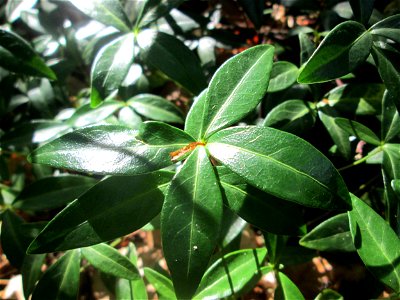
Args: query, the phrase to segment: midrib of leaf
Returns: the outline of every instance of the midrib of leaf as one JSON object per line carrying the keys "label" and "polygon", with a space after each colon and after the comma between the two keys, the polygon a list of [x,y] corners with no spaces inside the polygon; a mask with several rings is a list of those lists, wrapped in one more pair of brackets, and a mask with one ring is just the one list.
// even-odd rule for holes
{"label": "midrib of leaf", "polygon": [[[225,100],[220,108],[214,116],[210,123],[209,124],[203,136],[207,136],[209,133],[210,128],[212,128],[213,124],[219,119],[221,115],[226,109],[225,109],[233,100],[234,96],[236,92],[241,86],[244,81],[248,79],[247,78],[251,72],[257,65],[260,60],[266,55],[269,54],[270,50],[266,50],[264,54],[262,54],[248,70],[241,79],[229,95],[227,99]],[[210,89],[209,91],[208,89],[207,94],[210,93]],[[207,96],[209,95],[206,95],[206,102],[208,98]],[[207,108],[209,107],[209,103],[208,102]]]}
{"label": "midrib of leaf", "polygon": [[[391,134],[392,128],[394,128],[397,120],[398,122],[399,120],[398,115],[396,112],[391,119],[391,121],[388,129],[384,135],[382,132],[382,139],[383,137],[386,142],[387,137],[389,134],[390,132]],[[383,126],[382,127],[383,129]],[[393,140],[393,137],[392,138]]]}
{"label": "midrib of leaf", "polygon": [[[124,27],[129,31],[129,27],[116,16],[117,15],[112,14],[102,2],[99,2],[95,1],[97,2],[99,6],[106,15],[111,16],[112,19]],[[87,0],[82,0],[85,1]]]}
{"label": "midrib of leaf", "polygon": [[342,236],[343,235],[350,234],[350,231],[343,231],[345,232],[340,232],[335,234],[329,235],[331,236],[322,237],[317,239],[307,240],[303,242],[310,243],[315,243],[317,241],[324,241],[328,240],[328,241],[333,238],[338,238]]}
{"label": "midrib of leaf", "polygon": [[78,250],[72,250],[73,252],[68,259],[67,264],[65,270],[65,272],[62,272],[62,276],[61,280],[60,287],[57,291],[57,294],[56,299],[61,299],[59,296],[61,291],[62,291],[64,286],[66,277],[68,276],[69,270],[71,267],[73,261],[74,255],[75,257],[75,251],[80,251]]}

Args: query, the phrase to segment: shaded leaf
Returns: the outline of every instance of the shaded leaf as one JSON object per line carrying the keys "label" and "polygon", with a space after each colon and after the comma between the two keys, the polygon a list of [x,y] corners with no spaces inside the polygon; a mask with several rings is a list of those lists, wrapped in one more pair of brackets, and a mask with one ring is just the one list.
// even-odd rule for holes
{"label": "shaded leaf", "polygon": [[150,268],[145,267],[147,268],[144,268],[144,273],[147,280],[153,285],[156,290],[160,300],[170,300],[177,299],[175,295],[173,284],[171,280],[160,273]]}
{"label": "shaded leaf", "polygon": [[400,179],[400,144],[385,143],[382,148],[383,150],[383,160],[382,162],[384,170],[385,170],[390,178],[395,179]]}
{"label": "shaded leaf", "polygon": [[373,25],[369,30],[370,30],[371,34],[376,35],[382,36],[392,40],[398,43],[400,43],[400,15],[398,14],[396,15],[390,16]]}
{"label": "shaded leaf", "polygon": [[147,121],[141,125],[137,139],[142,141],[150,145],[159,145],[157,146],[168,145],[172,143],[172,142],[186,145],[190,143],[195,142],[194,138],[185,132],[175,127],[162,122],[151,121]]}
{"label": "shaded leaf", "polygon": [[365,25],[367,25],[372,13],[374,6],[374,4],[375,0],[349,0],[352,10],[356,20]]}
{"label": "shaded leaf", "polygon": [[396,109],[394,96],[390,92],[386,91],[383,98],[382,105],[382,114],[381,139],[387,142],[394,138],[395,136],[399,135],[400,131],[400,120],[398,111]]}
{"label": "shaded leaf", "polygon": [[22,267],[21,271],[23,287],[24,295],[27,300],[31,294],[35,287],[36,283],[42,275],[42,268],[46,254],[40,254],[38,255],[26,255]]}
{"label": "shaded leaf", "polygon": [[136,21],[139,27],[145,27],[149,25],[153,22],[162,17],[166,15],[175,7],[179,6],[185,0],[148,0],[144,2],[142,14]]}
{"label": "shaded leaf", "polygon": [[296,82],[299,70],[295,65],[289,62],[285,61],[279,61],[273,63],[270,75],[270,79],[267,91],[270,93],[280,91],[285,89],[289,87]]}
{"label": "shaded leaf", "polygon": [[263,20],[265,4],[265,1],[261,0],[240,0],[238,1],[243,8],[247,15],[250,19],[254,25],[255,28],[260,28],[262,24]]}
{"label": "shaded leaf", "polygon": [[300,66],[301,66],[307,62],[314,52],[316,48],[316,46],[312,40],[310,38],[309,34],[305,33],[301,33],[299,34],[300,52]]}
{"label": "shaded leaf", "polygon": [[355,136],[360,140],[362,140],[373,145],[379,146],[381,144],[380,140],[376,134],[374,132],[364,125],[355,121],[343,118],[335,118],[335,122],[338,126],[349,134]]}

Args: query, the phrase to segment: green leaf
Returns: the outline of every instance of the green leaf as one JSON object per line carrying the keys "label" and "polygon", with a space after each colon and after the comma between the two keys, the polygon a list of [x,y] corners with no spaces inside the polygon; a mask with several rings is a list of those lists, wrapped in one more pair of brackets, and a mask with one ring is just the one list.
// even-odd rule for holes
{"label": "green leaf", "polygon": [[339,118],[335,118],[335,122],[338,126],[349,134],[357,137],[357,139],[362,140],[373,145],[379,146],[381,144],[380,140],[376,134],[374,132],[364,125],[355,121],[349,119],[341,118],[337,117]]}
{"label": "green leaf", "polygon": [[34,289],[37,281],[38,281],[42,274],[42,268],[46,254],[41,254],[37,255],[26,255],[21,270],[22,279],[24,296],[27,300]]}
{"label": "green leaf", "polygon": [[146,27],[158,19],[166,15],[175,7],[179,6],[185,0],[146,0],[144,4],[142,14],[136,22],[140,28]]}
{"label": "green leaf", "polygon": [[271,93],[283,90],[289,87],[296,82],[299,70],[295,65],[289,62],[285,61],[279,61],[273,63],[272,69],[270,75],[270,79],[267,92]]}
{"label": "green leaf", "polygon": [[97,54],[91,70],[91,103],[92,107],[99,105],[104,98],[119,87],[128,73],[134,57],[134,41],[135,37],[133,33],[129,33],[113,40],[102,48]]}
{"label": "green leaf", "polygon": [[280,263],[281,256],[284,252],[287,246],[287,243],[288,237],[284,235],[272,234],[274,233],[266,232],[264,230],[263,234],[266,248],[268,249],[268,259],[270,264],[277,265]]}
{"label": "green leaf", "polygon": [[186,117],[184,130],[192,136],[197,140],[201,140],[202,136],[202,132],[204,125],[204,120],[206,105],[206,101],[207,89],[205,89],[195,98],[193,103]]}
{"label": "green leaf", "polygon": [[356,22],[357,21],[365,25],[367,25],[372,13],[374,6],[374,4],[375,0],[349,0]]}
{"label": "green leaf", "polygon": [[56,208],[67,204],[76,198],[95,184],[97,180],[93,178],[76,175],[64,175],[66,176],[49,177],[38,180],[23,190],[17,197],[13,203],[13,207],[19,209],[27,211],[38,211]]}
{"label": "green leaf", "polygon": [[132,176],[110,177],[100,182],[69,205],[54,218],[47,225],[31,244],[28,250],[29,253],[40,253],[57,251],[93,245],[125,235],[142,227],[160,213],[164,196],[163,191],[168,185],[172,176],[171,172],[160,171],[142,175]]}
{"label": "green leaf", "polygon": [[0,66],[9,71],[17,73],[48,78],[56,81],[56,76],[53,71],[49,68],[26,41],[18,35],[12,32],[0,29]]}
{"label": "green leaf", "polygon": [[400,14],[398,14],[386,18],[377,23],[372,26],[369,30],[372,35],[378,35],[392,40],[396,42],[396,43],[400,43]]}
{"label": "green leaf", "polygon": [[350,222],[350,228],[354,244],[361,259],[373,275],[396,292],[400,292],[400,239],[385,221],[371,208],[360,199],[353,195],[351,195],[353,209],[348,213]]}
{"label": "green leaf", "polygon": [[277,277],[278,282],[278,286],[276,290],[275,291],[275,299],[278,300],[289,300],[294,299],[298,300],[302,300],[306,299],[304,297],[298,288],[284,273],[280,272],[278,272]]}
{"label": "green leaf", "polygon": [[310,35],[306,33],[301,33],[299,34],[300,52],[300,66],[304,65],[309,59],[312,55],[316,48],[314,42],[310,39]]}
{"label": "green leaf", "polygon": [[142,141],[150,145],[168,145],[172,143],[181,144],[186,145],[190,143],[195,142],[194,138],[185,132],[175,127],[162,122],[149,121],[142,123],[138,133],[137,139]]}
{"label": "green leaf", "polygon": [[384,170],[386,171],[390,178],[395,179],[400,179],[400,144],[385,143],[383,146],[383,162],[382,160]]}
{"label": "green leaf", "polygon": [[80,261],[80,250],[72,250],[63,255],[61,258],[46,271],[38,283],[32,295],[32,299],[58,299],[66,300],[70,299],[72,300],[77,298],[79,289]]}
{"label": "green leaf", "polygon": [[202,136],[206,138],[210,136],[215,132],[223,128],[233,124],[240,120],[254,109],[263,98],[267,90],[271,71],[274,48],[268,45],[260,45],[251,48],[239,54],[228,60],[220,67],[211,80],[206,96],[206,102],[205,117],[202,130]]}
{"label": "green leaf", "polygon": [[119,277],[132,280],[140,278],[139,272],[129,259],[121,254],[114,248],[106,244],[100,244],[89,247],[85,247],[81,249],[83,255],[88,261],[91,264],[96,268],[105,273],[113,275]]}
{"label": "green leaf", "polygon": [[302,215],[299,211],[300,208],[294,203],[282,200],[264,192],[247,184],[244,179],[233,173],[228,169],[224,167],[217,167],[218,175],[223,191],[223,195],[228,207],[243,219],[262,230],[279,234],[286,234],[297,235],[303,232],[300,228],[304,223]]}
{"label": "green leaf", "polygon": [[141,53],[145,62],[160,70],[167,76],[181,85],[195,95],[199,94],[206,86],[206,80],[201,68],[198,58],[179,39],[165,33],[152,30],[151,29],[140,32],[137,38]]}
{"label": "green leaf", "polygon": [[346,75],[354,70],[358,66],[366,60],[369,55],[372,44],[372,38],[370,33],[366,31],[364,26],[357,22],[353,21],[347,21],[338,25],[333,29],[329,33],[324,39],[311,57],[301,69],[298,79],[298,83],[316,83],[328,81]]}
{"label": "green leaf", "polygon": [[131,129],[123,126],[113,125],[100,125],[81,129],[65,135],[37,149],[31,153],[29,159],[34,163],[40,163],[52,166],[58,168],[65,168],[85,172],[100,174],[110,174],[131,175],[150,172],[156,170],[166,167],[172,164],[169,154],[187,145],[184,143],[175,143],[172,141],[167,145],[152,146],[136,139],[137,131]]}
{"label": "green leaf", "polygon": [[78,0],[68,0],[81,11],[95,20],[107,25],[114,27],[124,32],[129,32],[132,26],[119,1],[101,0],[82,1]]}
{"label": "green leaf", "polygon": [[293,133],[299,133],[304,132],[309,129],[314,125],[316,118],[316,112],[310,108],[306,101],[300,100],[288,100],[273,108],[267,115],[263,123],[264,126],[267,126]]}
{"label": "green leaf", "polygon": [[243,294],[253,287],[260,279],[262,275],[260,269],[267,254],[266,248],[261,248],[259,249],[245,249],[232,252],[215,261],[207,270],[202,279],[194,299],[221,299],[227,297],[233,296],[237,297]]}
{"label": "green leaf", "polygon": [[146,267],[145,269],[144,267],[144,273],[147,280],[153,285],[156,290],[160,300],[170,300],[177,299],[175,295],[173,284],[171,280],[160,273],[152,269]]}
{"label": "green leaf", "polygon": [[305,247],[322,251],[341,251],[350,252],[356,250],[353,244],[349,226],[349,219],[346,213],[343,213],[330,218],[327,220],[321,223],[300,239],[299,244]]}
{"label": "green leaf", "polygon": [[399,114],[394,103],[396,101],[394,96],[390,92],[386,91],[383,97],[382,106],[382,116],[381,137],[385,142],[389,142],[389,141],[397,136],[400,132],[400,119]]}
{"label": "green leaf", "polygon": [[204,147],[199,146],[192,153],[179,171],[174,177],[167,192],[164,205],[161,214],[161,222],[163,249],[168,266],[170,270],[176,293],[178,298],[189,298],[193,296],[206,269],[219,237],[222,214],[222,195],[215,174]]}
{"label": "green leaf", "polygon": [[118,111],[118,120],[120,121],[121,125],[127,126],[133,129],[138,129],[143,121],[141,117],[130,107],[127,106]]}
{"label": "green leaf", "polygon": [[9,0],[6,5],[5,10],[8,22],[12,23],[18,19],[20,18],[22,12],[23,12],[32,8],[39,1],[37,0],[27,0],[23,1],[19,0]]}
{"label": "green leaf", "polygon": [[135,112],[147,118],[159,121],[183,124],[183,115],[180,109],[169,101],[159,96],[150,94],[140,94],[128,100],[127,104],[135,110]]}
{"label": "green leaf", "polygon": [[342,178],[330,161],[321,153],[310,144],[294,135],[271,128],[265,127],[245,126],[229,128],[216,133],[208,141],[207,148],[211,156],[242,177],[249,183],[270,194],[302,205],[324,209],[335,209],[348,207],[349,198],[347,189]]}
{"label": "green leaf", "polygon": [[325,289],[319,293],[315,299],[316,300],[344,300],[344,297],[337,292],[331,289]]}

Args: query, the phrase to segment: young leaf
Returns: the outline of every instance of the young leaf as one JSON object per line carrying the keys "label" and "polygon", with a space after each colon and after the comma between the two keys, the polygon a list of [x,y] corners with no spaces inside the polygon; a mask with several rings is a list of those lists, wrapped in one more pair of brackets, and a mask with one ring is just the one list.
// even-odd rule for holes
{"label": "young leaf", "polygon": [[351,195],[353,209],[348,212],[350,223],[350,228],[354,244],[361,259],[373,275],[396,292],[400,292],[400,239],[385,221],[371,208],[360,199],[353,195]]}
{"label": "young leaf", "polygon": [[278,282],[278,286],[276,290],[275,291],[275,299],[278,300],[289,300],[291,299],[302,300],[306,299],[304,297],[298,288],[284,273],[280,272],[278,272],[277,277]]}
{"label": "young leaf", "polygon": [[232,296],[238,297],[256,284],[260,279],[262,275],[260,269],[267,254],[266,248],[261,248],[259,249],[248,249],[232,252],[215,261],[207,270],[202,279],[194,299],[220,299]]}
{"label": "young leaf", "polygon": [[38,281],[42,274],[42,268],[46,254],[40,254],[38,255],[26,255],[21,269],[22,280],[23,286],[23,290],[25,298],[28,299],[30,295],[34,289],[37,281]]}
{"label": "young leaf", "polygon": [[113,40],[102,48],[96,56],[95,60],[93,63],[91,71],[91,106],[94,107],[100,104],[102,100],[121,85],[127,74],[132,63],[134,55],[134,40],[135,38],[133,33],[129,33]]}
{"label": "young leaf", "polygon": [[81,11],[92,18],[102,23],[116,28],[124,32],[129,32],[132,26],[121,5],[119,1],[101,0],[82,1],[78,0],[68,0]]}
{"label": "young leaf", "polygon": [[395,100],[394,95],[387,91],[386,91],[383,97],[382,106],[382,114],[381,139],[388,142],[400,133],[400,117],[395,105],[394,106]]}
{"label": "young leaf", "polygon": [[380,140],[376,134],[371,130],[367,127],[362,124],[355,121],[343,118],[335,118],[335,122],[339,127],[345,131],[350,135],[354,135],[355,136],[360,140],[362,140],[373,145],[378,146],[381,144]]}
{"label": "young leaf", "polygon": [[207,144],[208,151],[214,158],[242,177],[249,183],[270,194],[302,205],[324,209],[335,209],[348,207],[349,198],[347,189],[342,178],[330,161],[310,144],[294,135],[271,128],[265,127],[247,126],[243,127],[233,127],[218,132],[211,137]]}
{"label": "young leaf", "polygon": [[160,300],[172,300],[176,299],[173,284],[171,280],[160,273],[152,269],[146,267],[145,269],[144,267],[144,273],[147,280],[153,285],[156,290]]}
{"label": "young leaf", "polygon": [[183,117],[182,113],[177,106],[173,104],[169,101],[164,98],[160,97],[156,95],[148,94],[140,94],[128,100],[127,104],[135,110],[135,112],[147,118],[159,121],[174,123],[183,124]]}
{"label": "young leaf", "polygon": [[186,117],[184,130],[193,137],[197,140],[201,140],[202,136],[202,131],[204,126],[204,122],[206,105],[206,101],[207,89],[205,89],[195,98],[193,103]]}
{"label": "young leaf", "polygon": [[113,125],[100,125],[81,129],[65,135],[37,149],[31,153],[29,158],[31,162],[46,164],[58,168],[65,168],[85,172],[100,174],[113,174],[128,175],[146,173],[166,167],[172,164],[170,153],[179,149],[187,145],[186,143],[175,143],[172,140],[168,145],[152,146],[136,139],[137,131],[131,129],[123,126]]}
{"label": "young leaf", "polygon": [[283,90],[289,87],[296,82],[296,79],[298,75],[298,68],[293,64],[289,62],[285,61],[280,61],[273,63],[272,69],[270,75],[270,79],[267,92],[271,93]]}
{"label": "young leaf", "polygon": [[157,32],[151,29],[140,32],[137,38],[141,53],[145,62],[160,70],[170,78],[178,83],[195,95],[199,94],[206,86],[206,80],[201,68],[200,63],[196,56],[178,39],[172,36],[162,32]]}
{"label": "young leaf", "polygon": [[138,279],[140,276],[139,272],[129,259],[121,254],[114,248],[106,244],[102,244],[81,248],[82,254],[88,261],[91,264],[96,268],[105,273],[113,275],[117,277],[123,278],[131,280]]}
{"label": "young leaf", "polygon": [[49,68],[26,41],[18,35],[12,32],[0,29],[0,66],[12,72],[41,77],[46,77],[52,80],[57,80],[56,76],[53,71]]}
{"label": "young leaf", "polygon": [[352,242],[352,240],[349,225],[349,219],[347,214],[343,213],[335,216],[321,223],[316,227],[300,239],[299,244],[305,247],[322,251],[344,251],[348,252],[356,250]]}
{"label": "young leaf", "polygon": [[67,176],[49,177],[38,180],[23,190],[17,197],[13,203],[13,207],[19,209],[27,211],[38,211],[56,208],[67,204],[94,185],[97,181],[96,179],[88,177],[76,175],[65,175]]}
{"label": "young leaf", "polygon": [[351,72],[359,65],[365,61],[370,53],[372,42],[371,34],[367,31],[364,26],[357,22],[353,21],[346,21],[336,26],[324,39],[311,57],[301,69],[298,79],[298,83],[315,83],[328,81],[346,75]]}
{"label": "young leaf", "polygon": [[110,177],[100,182],[69,205],[54,218],[47,225],[31,244],[28,251],[32,253],[43,253],[88,246],[111,240],[139,229],[150,221],[160,212],[164,196],[163,191],[168,185],[172,177],[170,172],[159,171],[152,173],[134,176]]}
{"label": "young leaf", "polygon": [[354,16],[355,16],[355,20],[365,25],[367,25],[372,13],[374,6],[374,1],[376,0],[349,0]]}
{"label": "young leaf", "polygon": [[61,258],[46,271],[38,283],[32,295],[32,299],[59,299],[72,300],[77,298],[79,289],[80,259],[80,250],[72,250],[63,255]]}
{"label": "young leaf", "polygon": [[398,14],[383,19],[372,26],[369,30],[372,35],[377,35],[385,37],[394,41],[398,43],[400,43],[400,14]]}
{"label": "young leaf", "polygon": [[206,138],[210,136],[215,132],[223,128],[233,124],[240,120],[255,108],[262,99],[267,91],[272,64],[274,48],[268,45],[260,45],[251,48],[235,56],[227,61],[220,67],[211,80],[206,96],[206,102],[205,117],[202,130],[202,136]]}
{"label": "young leaf", "polygon": [[170,270],[176,293],[178,298],[190,298],[194,294],[205,271],[218,240],[222,214],[222,201],[221,192],[215,174],[204,147],[198,146],[190,155],[172,181],[167,192],[164,205],[161,214],[161,222],[163,249],[168,266]]}

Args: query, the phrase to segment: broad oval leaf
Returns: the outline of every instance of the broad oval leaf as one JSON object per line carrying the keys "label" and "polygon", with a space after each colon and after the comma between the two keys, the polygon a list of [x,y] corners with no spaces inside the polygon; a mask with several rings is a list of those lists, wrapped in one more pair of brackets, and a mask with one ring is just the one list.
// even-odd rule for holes
{"label": "broad oval leaf", "polygon": [[271,93],[283,90],[289,87],[296,82],[299,70],[295,65],[289,62],[285,61],[279,61],[274,63],[273,63],[270,75],[270,79],[267,92]]}
{"label": "broad oval leaf", "polygon": [[197,140],[201,140],[202,136],[202,131],[204,126],[204,122],[206,106],[206,101],[207,89],[205,89],[195,98],[193,103],[186,117],[184,130],[192,136]]}
{"label": "broad oval leaf", "polygon": [[78,250],[73,250],[66,253],[44,273],[33,292],[32,299],[47,299],[72,300],[77,298],[79,289],[80,269],[80,263],[81,257],[79,248]]}
{"label": "broad oval leaf", "polygon": [[158,272],[150,268],[145,267],[147,268],[144,268],[144,273],[146,278],[154,287],[155,288],[160,300],[172,300],[177,299],[175,295],[173,284],[171,280],[165,276]]}
{"label": "broad oval leaf", "polygon": [[302,300],[306,299],[304,297],[296,285],[283,273],[279,271],[278,272],[277,276],[278,282],[278,286],[275,291],[275,299],[278,300],[287,300],[291,299]]}
{"label": "broad oval leaf", "polygon": [[349,119],[341,118],[335,118],[335,122],[338,126],[349,134],[354,136],[358,138],[360,140],[362,140],[373,145],[377,146],[381,145],[381,142],[377,135],[374,132],[364,125],[355,121]]}
{"label": "broad oval leaf", "polygon": [[328,81],[346,75],[351,72],[359,65],[365,61],[370,53],[372,43],[372,39],[371,35],[362,24],[354,21],[347,21],[338,25],[326,36],[317,49],[307,62],[302,68],[298,78],[298,82],[303,83],[315,83]]}
{"label": "broad oval leaf", "polygon": [[384,219],[380,216],[371,208],[360,199],[353,195],[351,195],[353,209],[348,212],[350,223],[350,228],[354,244],[361,259],[373,275],[396,292],[400,292],[400,239]]}
{"label": "broad oval leaf", "polygon": [[30,154],[29,158],[31,162],[44,164],[59,168],[65,168],[79,171],[99,174],[128,175],[146,173],[166,167],[172,164],[170,153],[188,145],[183,143],[171,141],[165,145],[149,145],[136,139],[137,131],[123,126],[113,125],[99,125],[77,130],[61,137],[37,149]]}
{"label": "broad oval leaf", "polygon": [[104,273],[114,275],[114,276],[127,279],[132,280],[140,278],[139,272],[133,263],[126,257],[121,254],[114,248],[106,244],[102,244],[81,248],[82,254],[88,261],[92,265]]}
{"label": "broad oval leaf", "polygon": [[270,194],[302,205],[324,209],[339,209],[348,207],[349,197],[346,186],[341,176],[329,160],[309,143],[291,134],[267,127],[244,126],[229,128],[216,133],[208,141],[207,148],[211,156],[245,179],[249,183]]}
{"label": "broad oval leaf", "polygon": [[160,212],[164,197],[163,191],[168,186],[172,176],[171,172],[161,171],[142,175],[132,176],[110,177],[100,182],[65,208],[53,219],[47,225],[31,244],[28,251],[32,253],[44,253],[88,246],[111,240],[127,234],[142,227],[150,221]]}
{"label": "broad oval leaf", "polygon": [[132,26],[119,1],[101,0],[92,0],[88,1],[74,0],[68,0],[81,11],[92,18],[106,25],[112,26],[124,32],[129,32]]}
{"label": "broad oval leaf", "polygon": [[26,41],[18,35],[12,32],[0,29],[0,66],[12,72],[42,77],[46,77],[53,80],[56,80],[56,75],[43,61]]}
{"label": "broad oval leaf", "polygon": [[305,247],[322,251],[344,251],[348,252],[356,250],[353,244],[349,226],[349,219],[347,214],[343,213],[335,216],[321,223],[300,239],[300,245]]}
{"label": "broad oval leaf", "polygon": [[204,147],[198,146],[190,155],[172,181],[167,192],[161,215],[161,222],[163,249],[174,285],[177,298],[189,298],[193,296],[204,273],[218,241],[222,216],[222,198],[217,179]]}
{"label": "broad oval leaf", "polygon": [[208,269],[204,275],[199,286],[198,291],[194,297],[194,299],[220,299],[234,295],[237,297],[253,287],[260,279],[262,275],[261,268],[267,253],[266,248],[261,248],[259,249],[248,249],[232,252],[215,261]]}
{"label": "broad oval leaf", "polygon": [[385,37],[394,41],[398,43],[400,43],[400,14],[398,14],[386,18],[375,24],[369,29],[372,35],[379,35]]}
{"label": "broad oval leaf", "polygon": [[91,104],[93,107],[99,105],[104,98],[119,87],[127,75],[132,63],[134,55],[134,41],[135,37],[133,33],[129,33],[113,40],[102,48],[97,54],[91,70]]}
{"label": "broad oval leaf", "polygon": [[274,47],[267,45],[260,45],[251,48],[233,57],[225,62],[217,71],[211,80],[206,96],[206,102],[205,117],[203,125],[202,136],[206,138],[210,136],[215,132],[223,128],[233,124],[240,120],[254,109],[263,98],[267,91],[268,87],[274,52]]}

